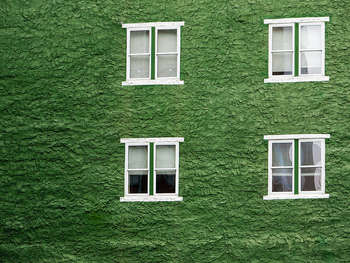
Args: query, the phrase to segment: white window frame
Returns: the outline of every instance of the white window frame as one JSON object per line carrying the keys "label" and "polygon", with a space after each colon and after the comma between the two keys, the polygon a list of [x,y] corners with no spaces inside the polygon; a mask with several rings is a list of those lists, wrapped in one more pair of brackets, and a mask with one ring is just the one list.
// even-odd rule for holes
{"label": "white window frame", "polygon": [[[269,39],[269,43],[268,74],[268,78],[264,79],[264,83],[272,83],[295,82],[325,81],[329,81],[329,76],[325,76],[325,22],[329,22],[329,17],[313,17],[309,18],[307,17],[305,18],[296,18],[274,19],[265,19],[264,24],[269,24],[269,30],[268,35]],[[272,28],[278,26],[288,26],[293,25],[293,75],[286,75],[276,76],[272,75]],[[321,25],[321,29],[322,53],[322,57],[321,74],[301,74],[301,51],[300,46],[301,40],[300,27],[303,25]],[[295,41],[295,23],[299,23],[299,48],[298,52],[299,62],[299,75],[295,77],[295,49],[294,45]]]}
{"label": "white window frame", "polygon": [[[184,137],[163,137],[161,138],[124,138],[120,139],[120,142],[125,144],[125,158],[124,181],[124,197],[120,197],[120,202],[147,202],[170,201],[183,201],[182,197],[178,195],[179,193],[179,143],[184,141]],[[176,149],[176,158],[175,160],[176,164],[175,193],[156,193],[156,158],[156,145],[175,145]],[[148,146],[147,165],[148,172],[147,187],[147,194],[139,193],[141,194],[129,194],[128,175],[128,156],[129,146]],[[153,195],[150,195],[150,191],[149,187],[150,181],[150,165],[149,167],[150,159],[150,143],[153,143]]]}
{"label": "white window frame", "polygon": [[[180,52],[181,34],[180,27],[162,25],[155,27],[155,79],[162,80],[168,80],[168,81],[180,79]],[[158,55],[177,55],[177,76],[175,77],[158,77]],[[177,51],[175,52],[163,52],[159,53],[158,50],[158,31],[161,30],[177,30],[177,44],[176,42],[177,47]]]}
{"label": "white window frame", "polygon": [[[269,196],[290,196],[294,194],[294,145],[294,140],[270,140],[269,142],[268,155],[268,168],[269,166],[268,175],[268,192]],[[287,166],[283,167],[273,167],[272,164],[272,145],[275,143],[291,143],[292,145],[292,166],[288,167]],[[272,169],[276,169],[277,168],[290,169],[291,167],[292,171],[292,191],[290,192],[273,192],[272,189]]]}
{"label": "white window frame", "polygon": [[[294,76],[295,74],[295,40],[294,42],[295,36],[295,24],[293,23],[287,23],[285,24],[269,24],[269,63],[268,61],[269,67],[269,78],[273,78],[288,79]],[[283,52],[292,52],[292,74],[290,75],[272,75],[272,54],[275,53],[281,53]],[[272,50],[273,32],[273,28],[275,28],[276,27],[292,27],[292,50]]]}
{"label": "white window frame", "polygon": [[[302,39],[301,34],[299,33],[299,55],[298,53],[299,59],[299,67],[298,72],[299,70],[299,76],[307,76],[324,76],[325,74],[325,23],[323,22],[319,22],[317,23],[299,23],[299,32],[300,32],[301,32],[301,26],[310,26],[317,25],[321,26],[321,49],[301,49],[301,43]],[[321,73],[319,74],[302,74],[301,71],[301,53],[304,52],[311,52],[314,51],[320,51],[322,52],[321,61]]]}
{"label": "white window frame", "polygon": [[[263,139],[268,140],[268,195],[262,197],[264,200],[285,199],[290,199],[329,198],[329,194],[325,194],[325,139],[331,138],[329,134],[292,134],[288,135],[265,135]],[[272,144],[275,143],[284,143],[282,142],[288,143],[292,142],[293,152],[292,154],[293,158],[292,165],[293,163],[292,184],[292,192],[272,192]],[[301,168],[310,167],[312,166],[300,166],[301,162],[300,158],[301,154],[301,148],[300,146],[301,142],[308,142],[312,142],[321,141],[321,162],[322,164],[321,191],[301,191]],[[295,155],[294,148],[295,150],[294,141],[296,139],[298,139],[298,190],[298,194],[294,194],[295,180],[294,182],[295,174]],[[317,167],[321,167],[318,164]]]}
{"label": "white window frame", "polygon": [[[149,143],[143,143],[139,142],[141,143],[126,143],[125,146],[125,163],[124,182],[125,182],[124,189],[124,193],[125,197],[145,197],[149,196],[149,191],[150,173],[149,160],[150,148]],[[129,170],[146,170],[146,169],[129,169],[128,165],[129,163],[129,147],[131,146],[147,146],[147,188],[147,193],[129,193]]]}
{"label": "white window frame", "polygon": [[[179,143],[177,142],[168,143],[166,142],[157,142],[153,144],[154,148],[153,152],[154,156],[153,159],[154,163],[153,166],[154,170],[153,175],[154,176],[153,181],[153,186],[154,196],[178,196],[179,182]],[[156,190],[156,174],[157,170],[175,170],[175,193],[157,193]],[[160,145],[171,146],[175,146],[175,168],[157,168],[156,165],[157,150],[155,149]]]}
{"label": "white window frame", "polygon": [[[180,80],[181,40],[181,26],[184,26],[184,21],[178,22],[158,22],[142,23],[126,24],[122,24],[122,27],[127,29],[127,52],[126,81],[122,81],[122,86],[153,85],[183,85],[184,81]],[[158,73],[157,69],[158,65],[158,54],[157,50],[158,34],[158,30],[163,29],[177,29],[177,50],[176,54],[178,54],[177,59],[177,77],[157,77]],[[150,52],[149,78],[130,78],[130,31],[140,31],[142,30],[149,30],[149,34],[150,46],[149,44]],[[156,28],[155,29],[155,79],[151,79],[151,67],[152,33],[152,27]]]}
{"label": "white window frame", "polygon": [[[298,184],[299,189],[299,193],[306,195],[319,194],[325,194],[325,140],[323,139],[300,139],[299,142],[299,154],[298,158],[299,168],[298,174],[299,186]],[[321,144],[321,165],[307,165],[302,166],[301,163],[301,143],[303,142],[320,142]],[[302,191],[301,188],[301,168],[321,168],[321,190],[319,191]]]}
{"label": "white window frame", "polygon": [[[137,81],[150,80],[151,78],[151,40],[152,42],[151,33],[151,27],[140,27],[138,28],[127,28],[127,73],[127,78],[126,76],[127,81],[131,81],[132,80]],[[137,56],[148,55],[149,57],[149,74],[148,78],[131,78],[130,75],[130,69],[131,65],[130,60],[130,56],[133,56],[131,55]],[[149,49],[148,53],[136,54],[131,54],[130,51],[130,39],[131,41],[130,33],[137,31],[148,31],[149,37]]]}

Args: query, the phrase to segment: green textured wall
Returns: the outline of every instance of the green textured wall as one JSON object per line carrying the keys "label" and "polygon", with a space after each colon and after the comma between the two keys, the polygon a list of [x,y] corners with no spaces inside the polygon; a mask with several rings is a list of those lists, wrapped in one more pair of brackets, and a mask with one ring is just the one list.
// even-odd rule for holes
{"label": "green textured wall", "polygon": [[[24,1],[2,0],[0,4],[0,129],[0,262],[309,262],[350,262],[350,134],[350,90],[349,69],[350,39],[350,0],[277,1],[227,0],[167,1],[62,1]],[[267,142],[262,139],[264,134],[288,134],[293,133],[330,133],[332,137],[326,144],[326,190],[331,199],[263,201],[262,197],[267,193]],[[263,80],[267,75],[267,26],[262,23],[265,18],[305,17],[330,16],[331,21],[326,24],[326,74],[331,77],[329,82],[274,84],[264,84]],[[185,142],[180,144],[180,194],[185,201],[172,203],[120,203],[119,198],[123,193],[124,145],[119,143],[121,137],[159,137],[184,136]],[[186,21],[182,31],[181,78],[186,83],[181,86],[153,86],[121,87],[125,74],[126,32],[120,24],[153,21]]]}

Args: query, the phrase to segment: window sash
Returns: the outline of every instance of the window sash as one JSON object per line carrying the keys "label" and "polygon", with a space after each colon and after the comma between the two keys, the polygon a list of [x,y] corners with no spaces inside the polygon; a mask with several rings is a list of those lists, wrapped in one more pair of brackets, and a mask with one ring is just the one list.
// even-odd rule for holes
{"label": "window sash", "polygon": [[[299,55],[298,53],[299,59],[299,75],[302,76],[324,76],[325,74],[325,23],[323,22],[318,22],[316,23],[299,23]],[[320,32],[321,36],[321,49],[302,49],[301,46],[302,40],[301,27],[304,26],[313,26],[315,25],[320,26],[321,28]],[[301,67],[302,66],[301,62],[301,58],[302,52],[309,52],[317,52],[317,51],[321,52],[321,73],[319,74],[302,74]]]}
{"label": "window sash", "polygon": [[[153,176],[153,190],[154,196],[162,196],[160,195],[167,196],[178,196],[179,182],[179,143],[177,142],[155,142],[153,148],[154,146],[153,155],[153,165],[154,169]],[[157,150],[157,146],[159,146],[160,145],[171,146],[175,146],[175,169],[174,167],[170,168],[157,168],[156,166]],[[157,193],[156,185],[157,181],[157,171],[175,171],[175,193]]]}
{"label": "window sash", "polygon": [[[150,178],[149,163],[149,156],[150,150],[149,143],[126,143],[125,148],[125,164],[124,181],[125,185],[124,186],[124,196],[149,196],[149,182]],[[129,169],[129,147],[131,146],[146,146],[147,148],[147,169]],[[129,171],[147,171],[147,193],[129,193]]]}
{"label": "window sash", "polygon": [[[294,193],[294,164],[295,166],[294,159],[294,140],[269,140],[268,155],[268,194],[271,195],[293,195]],[[280,168],[292,169],[292,176],[291,174],[292,180],[292,190],[287,192],[274,192],[272,191],[273,169],[277,169]],[[272,154],[273,146],[272,148],[273,143],[286,143],[291,144],[292,150],[292,166],[272,166],[273,162],[272,157],[273,159],[273,152]]]}
{"label": "window sash", "polygon": [[[180,27],[157,26],[159,27],[155,27],[155,75],[155,79],[180,79],[180,34],[181,30]],[[158,31],[160,30],[177,30],[177,48],[176,52],[158,52]],[[159,77],[158,74],[158,55],[177,55],[177,68],[176,77]]]}
{"label": "window sash", "polygon": [[[126,58],[127,62],[127,74],[126,79],[129,80],[147,80],[151,79],[151,47],[152,40],[151,31],[151,27],[142,27],[138,28],[127,28],[127,54]],[[147,53],[131,53],[130,49],[131,39],[131,35],[130,33],[134,31],[148,31],[149,37],[149,49]],[[148,69],[149,73],[147,78],[131,78],[130,73],[131,75],[131,64],[130,60],[131,56],[149,56],[149,62]]]}
{"label": "window sash", "polygon": [[[294,76],[295,74],[295,24],[293,23],[288,23],[284,24],[269,24],[269,54],[268,63],[269,69],[268,67],[269,78],[289,78]],[[275,28],[276,27],[292,27],[292,49],[290,50],[274,50],[272,49],[273,35],[273,28]],[[273,63],[272,54],[276,54],[274,53],[292,53],[292,74],[290,75],[273,75],[272,65]]]}
{"label": "window sash", "polygon": [[[325,140],[323,139],[299,139],[299,145],[298,150],[299,148],[298,157],[299,166],[298,173],[298,181],[299,179],[298,192],[301,194],[311,194],[320,193],[324,194],[325,192]],[[321,144],[321,165],[301,165],[301,143],[303,142],[320,142]],[[303,168],[321,168],[321,190],[317,191],[302,191],[301,180],[302,179],[301,170]]]}

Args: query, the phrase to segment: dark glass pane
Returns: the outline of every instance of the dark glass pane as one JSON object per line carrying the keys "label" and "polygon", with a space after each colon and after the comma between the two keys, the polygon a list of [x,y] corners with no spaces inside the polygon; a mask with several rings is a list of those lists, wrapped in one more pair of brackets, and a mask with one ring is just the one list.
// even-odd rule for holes
{"label": "dark glass pane", "polygon": [[320,191],[321,189],[321,168],[302,168],[301,171],[301,190],[304,191]]}
{"label": "dark glass pane", "polygon": [[272,176],[272,192],[291,192],[292,190],[292,176]]}
{"label": "dark glass pane", "polygon": [[129,192],[130,194],[135,193],[147,193],[147,171],[130,171],[129,174]]}
{"label": "dark glass pane", "polygon": [[157,172],[156,181],[156,192],[159,193],[175,193],[175,171],[159,171]]}

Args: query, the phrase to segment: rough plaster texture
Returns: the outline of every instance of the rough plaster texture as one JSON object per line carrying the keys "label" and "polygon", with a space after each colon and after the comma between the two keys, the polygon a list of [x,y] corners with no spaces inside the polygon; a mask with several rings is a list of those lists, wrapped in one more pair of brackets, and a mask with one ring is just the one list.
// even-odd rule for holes
{"label": "rough plaster texture", "polygon": [[[349,54],[350,50],[350,2],[337,0],[291,1],[218,0],[176,1],[62,1],[24,1],[2,0],[0,4],[0,105],[1,109],[0,158],[0,262],[290,262],[350,262],[350,176],[350,108]],[[329,133],[333,136],[326,144],[326,191],[332,198],[321,200],[262,201],[262,197],[267,193],[267,142],[262,139],[264,134],[288,134],[293,133]],[[316,83],[263,84],[263,79],[267,77],[267,28],[262,19],[329,15],[331,20],[326,26],[326,72],[331,81]],[[180,194],[185,201],[173,203],[120,203],[119,198],[123,193],[124,145],[118,142],[121,137],[158,137],[183,136],[186,141],[180,145]],[[182,33],[181,77],[186,83],[181,86],[151,86],[121,87],[125,74],[126,32],[120,24],[151,21],[185,21]]]}

